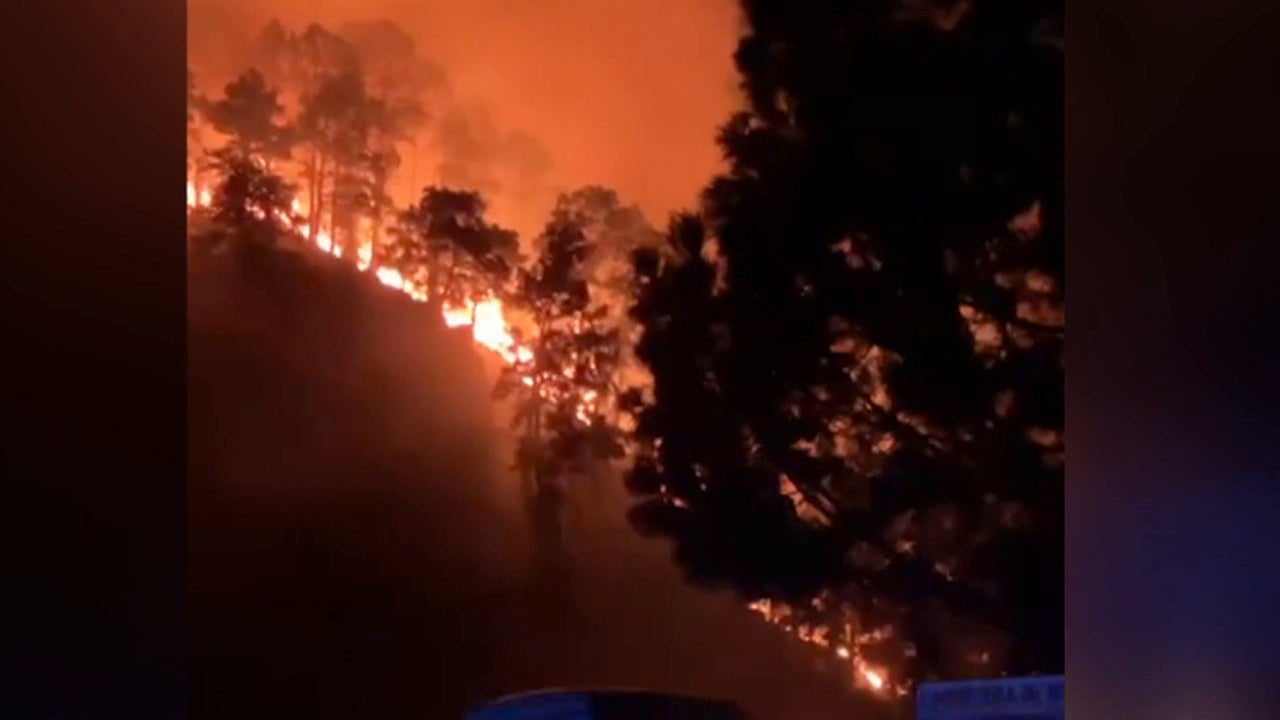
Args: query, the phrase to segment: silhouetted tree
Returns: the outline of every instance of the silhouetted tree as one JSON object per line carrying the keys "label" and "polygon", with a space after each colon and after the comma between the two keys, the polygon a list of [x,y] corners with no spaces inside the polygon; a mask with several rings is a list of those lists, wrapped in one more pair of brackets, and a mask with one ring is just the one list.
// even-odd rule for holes
{"label": "silhouetted tree", "polygon": [[554,214],[536,245],[542,249],[533,264],[519,273],[516,289],[509,298],[508,307],[529,319],[531,336],[521,339],[529,354],[506,366],[495,388],[495,398],[514,397],[519,443],[516,465],[534,493],[546,483],[565,484],[571,476],[583,476],[593,461],[621,456],[620,433],[609,415],[620,353],[619,331],[608,320],[607,306],[594,302],[583,268],[594,249],[579,221],[561,214]]}
{"label": "silhouetted tree", "polygon": [[394,200],[390,193],[390,182],[401,163],[401,158],[393,143],[383,143],[375,140],[374,146],[363,153],[360,159],[360,179],[356,194],[357,206],[359,212],[370,220],[369,240],[374,255],[385,255],[383,227],[394,211]]}
{"label": "silhouetted tree", "polygon": [[396,127],[405,130],[417,128],[428,120],[430,103],[441,100],[441,95],[447,92],[446,76],[441,68],[418,55],[416,44],[410,35],[389,20],[344,24],[339,33],[356,54],[371,94],[380,99],[387,107]]}
{"label": "silhouetted tree", "polygon": [[[311,213],[315,226],[323,224],[328,209],[329,231],[334,240],[348,250],[355,250],[356,221],[362,205],[369,206],[369,179],[370,159],[375,157],[370,141],[388,121],[383,104],[366,93],[364,80],[357,68],[325,79],[313,95],[307,96],[298,119],[299,134],[310,145],[312,158],[310,172],[312,178]],[[375,155],[379,160],[378,168],[387,168],[395,156]]]}
{"label": "silhouetted tree", "polygon": [[662,245],[662,235],[651,227],[638,207],[624,204],[614,190],[600,186],[586,186],[560,196],[551,213],[556,222],[575,225],[582,230],[591,249],[582,263],[582,274],[592,289],[595,301],[609,303],[611,313],[620,321],[625,320],[626,310],[635,295],[630,259],[635,250],[648,247],[655,248]]}
{"label": "silhouetted tree", "polygon": [[1061,3],[904,0],[844,4],[743,0],[748,29],[735,54],[749,108],[728,121],[719,138],[730,167],[704,191],[702,217],[678,218],[668,235],[675,257],[639,254],[636,274],[644,289],[633,313],[644,329],[637,351],[656,379],[636,432],[643,447],[627,482],[643,499],[631,514],[639,530],[673,538],[678,561],[700,582],[733,586],[750,599],[783,601],[813,622],[845,627],[842,642],[906,678],[1062,671],[1063,320]]}
{"label": "silhouetted tree", "polygon": [[238,154],[259,157],[270,167],[272,160],[287,157],[289,153],[290,133],[288,127],[276,121],[284,110],[278,99],[278,91],[269,87],[264,77],[256,70],[250,69],[225,86],[223,98],[201,102],[204,117],[215,130],[230,137],[229,145]]}
{"label": "silhouetted tree", "polygon": [[[632,270],[632,254],[643,249],[663,250],[663,236],[651,226],[637,206],[624,204],[615,190],[600,186],[585,186],[559,196],[552,212],[553,222],[581,228],[590,249],[581,263],[581,276],[587,284],[592,304],[604,309],[600,324],[617,331],[620,343],[617,376],[612,382],[615,391],[648,384],[648,377],[631,353],[636,341],[637,328],[628,315],[628,309],[635,300],[638,289]],[[628,424],[631,417],[613,417],[615,423]],[[616,407],[615,397],[602,405]],[[535,248],[542,239],[535,239]]]}
{"label": "silhouetted tree", "polygon": [[413,281],[426,288],[431,304],[438,310],[446,303],[459,305],[496,294],[508,279],[517,261],[518,245],[515,233],[489,222],[486,217],[486,205],[478,193],[431,186],[425,189],[420,200],[402,213],[393,239],[388,248],[388,261]]}
{"label": "silhouetted tree", "polygon": [[306,191],[307,217],[310,239],[314,240],[326,222],[333,231],[337,168],[333,153],[346,151],[345,159],[352,166],[365,150],[362,141],[359,147],[351,148],[353,137],[363,140],[355,119],[363,115],[365,96],[358,59],[354,50],[342,37],[313,22],[300,32],[289,31],[277,20],[272,20],[260,32],[249,56],[276,84],[286,90],[295,109],[294,140],[304,148],[302,174]]}
{"label": "silhouetted tree", "polygon": [[213,194],[208,227],[197,239],[208,245],[215,245],[230,241],[248,242],[260,245],[275,245],[280,238],[292,233],[297,219],[291,212],[293,186],[269,170],[261,159],[244,153],[234,146],[211,153],[212,167],[219,178]]}
{"label": "silhouetted tree", "polygon": [[440,68],[420,57],[412,37],[391,21],[346,23],[339,31],[340,36],[346,41],[358,60],[373,110],[365,151],[361,159],[361,210],[371,221],[370,237],[376,248],[381,243],[383,222],[391,208],[389,184],[393,173],[401,164],[401,146],[414,142],[414,134],[423,128],[429,117],[428,104],[439,101],[446,89],[444,73]]}
{"label": "silhouetted tree", "polygon": [[325,79],[357,70],[358,63],[354,50],[342,38],[316,23],[311,23],[299,33],[287,28],[277,19],[272,19],[261,29],[249,50],[246,63],[261,70],[271,84],[281,89],[295,108],[300,107],[308,96],[314,94]]}
{"label": "silhouetted tree", "polygon": [[[260,33],[249,56],[295,97],[297,140],[306,147],[301,174],[305,179],[310,231],[313,237],[324,228],[346,252],[366,244],[381,245],[383,226],[392,209],[390,183],[401,162],[401,147],[410,142],[427,117],[425,99],[444,84],[442,71],[418,57],[413,39],[391,22],[349,23],[336,33],[314,22],[301,32],[292,32],[273,19]],[[361,231],[360,221],[368,220],[368,229]]]}

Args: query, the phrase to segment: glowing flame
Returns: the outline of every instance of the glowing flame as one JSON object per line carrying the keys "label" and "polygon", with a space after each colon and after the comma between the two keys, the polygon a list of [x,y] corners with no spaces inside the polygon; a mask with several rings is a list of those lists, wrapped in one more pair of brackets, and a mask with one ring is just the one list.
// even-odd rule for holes
{"label": "glowing flame", "polygon": [[202,208],[206,208],[210,206],[212,202],[212,193],[210,189],[206,188],[197,189],[196,185],[194,181],[188,180],[186,184],[186,201],[188,209]]}
{"label": "glowing flame", "polygon": [[[759,600],[748,604],[748,608],[763,616],[765,620],[785,630],[802,641],[828,650],[851,667],[855,684],[879,693],[893,692],[900,696],[907,692],[906,686],[892,683],[886,671],[869,665],[860,654],[859,647],[870,641],[881,639],[887,631],[877,631],[854,638],[852,647],[831,642],[827,628],[792,622],[793,611],[784,603]],[[534,357],[532,351],[516,342],[499,299],[492,297],[459,305],[445,304],[442,319],[449,328],[470,327],[473,341],[496,353],[510,364],[530,362]],[[425,303],[429,295],[423,286],[406,277],[397,268],[373,265],[373,238],[367,238],[356,249],[356,266],[360,272],[370,272],[380,284],[404,294],[416,302]],[[304,238],[312,238],[316,249],[337,258],[343,257],[343,249],[323,227],[312,235],[309,223],[294,219],[307,216],[307,205],[296,197],[291,204],[291,213],[278,212],[277,217],[281,224]],[[186,184],[187,209],[206,208],[212,204],[212,191],[198,188],[190,179]],[[590,414],[596,411],[597,393],[589,390],[583,393],[575,415],[581,422],[590,423]],[[536,382],[534,377],[526,375],[520,381],[526,387],[533,388]],[[566,369],[565,376],[572,379],[573,369]],[[261,218],[261,211],[253,213]]]}
{"label": "glowing flame", "polygon": [[[906,694],[909,689],[906,685],[893,683],[886,669],[870,665],[861,654],[861,649],[869,644],[886,639],[892,633],[887,627],[850,637],[846,628],[846,639],[851,644],[834,644],[830,642],[830,632],[827,627],[810,625],[797,619],[793,608],[784,603],[761,599],[748,604],[748,608],[762,616],[766,621],[781,628],[801,641],[832,651],[837,659],[848,663],[854,685],[882,695],[891,693],[900,697]],[[814,601],[817,608],[819,601]]]}
{"label": "glowing flame", "polygon": [[518,360],[518,349],[505,318],[502,304],[497,298],[488,298],[477,303],[470,301],[459,307],[446,307],[444,311],[446,325],[453,327],[471,326],[473,339],[478,343],[498,353],[510,364]]}
{"label": "glowing flame", "polygon": [[405,291],[405,280],[399,271],[393,268],[385,267],[380,267],[375,270],[374,275],[382,284],[397,290]]}
{"label": "glowing flame", "polygon": [[863,680],[874,690],[879,691],[884,689],[886,685],[886,681],[879,671],[872,669],[863,662],[858,669]]}
{"label": "glowing flame", "polygon": [[360,245],[357,251],[357,268],[361,271],[365,271],[369,269],[372,263],[372,253],[373,247],[371,241],[366,241]]}
{"label": "glowing flame", "polygon": [[[445,305],[443,318],[448,328],[471,327],[471,334],[475,342],[498,354],[508,363],[527,362],[533,357],[531,351],[517,344],[506,319],[501,301],[495,298],[488,298],[475,303],[469,301],[462,306]],[[367,236],[356,249],[356,268],[363,272],[371,272],[382,285],[404,293],[416,302],[427,302],[428,295],[424,288],[408,279],[397,269],[373,264],[373,240]],[[295,222],[294,218],[307,216],[307,205],[295,197],[291,203],[291,213],[278,212],[277,220],[303,237],[312,237],[310,224],[306,222]],[[322,228],[315,232],[313,242],[317,249],[336,258],[342,258],[344,253],[342,246],[334,241],[330,233]],[[187,205],[189,209],[210,206],[212,198],[209,189],[198,190],[194,182],[188,179],[186,186]]]}

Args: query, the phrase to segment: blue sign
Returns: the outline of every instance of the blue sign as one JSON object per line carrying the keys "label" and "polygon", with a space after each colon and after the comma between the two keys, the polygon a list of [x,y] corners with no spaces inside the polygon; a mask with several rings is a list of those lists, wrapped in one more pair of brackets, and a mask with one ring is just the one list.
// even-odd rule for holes
{"label": "blue sign", "polygon": [[1030,677],[969,681],[922,683],[917,690],[916,720],[1064,720],[1064,676],[1037,676]]}

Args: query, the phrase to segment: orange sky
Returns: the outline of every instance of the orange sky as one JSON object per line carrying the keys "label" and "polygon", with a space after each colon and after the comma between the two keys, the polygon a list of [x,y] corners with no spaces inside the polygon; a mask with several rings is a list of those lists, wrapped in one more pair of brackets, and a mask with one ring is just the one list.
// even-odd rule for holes
{"label": "orange sky", "polygon": [[[313,19],[329,26],[349,20],[391,19],[416,37],[420,54],[444,66],[455,93],[477,117],[487,114],[499,132],[524,132],[543,145],[551,163],[535,189],[526,188],[518,197],[493,197],[495,215],[526,233],[539,227],[555,191],[590,183],[608,184],[626,199],[640,204],[655,224],[662,225],[670,211],[689,206],[720,161],[713,135],[736,106],[735,76],[731,57],[739,29],[734,0],[290,0],[189,0],[189,36],[193,65],[199,70],[204,53],[239,55],[237,35],[256,30],[274,15],[294,29]],[[419,158],[418,185],[430,181],[429,158]]]}

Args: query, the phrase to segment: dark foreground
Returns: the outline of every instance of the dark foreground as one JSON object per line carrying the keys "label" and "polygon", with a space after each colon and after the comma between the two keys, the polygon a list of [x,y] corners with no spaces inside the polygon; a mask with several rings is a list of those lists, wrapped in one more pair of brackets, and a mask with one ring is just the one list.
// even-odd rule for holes
{"label": "dark foreground", "polygon": [[811,669],[812,656],[723,596],[685,587],[667,561],[664,545],[632,535],[620,519],[626,501],[613,486],[602,486],[584,500],[592,519],[577,548],[573,577],[567,582],[541,583],[529,566],[527,532],[514,479],[506,469],[505,434],[493,416],[484,359],[465,337],[428,323],[419,307],[324,258],[271,254],[247,259],[192,259],[189,311],[189,522],[192,707],[194,716],[214,718],[457,718],[473,702],[541,686],[644,687],[736,701],[762,718],[805,720],[871,717],[836,681]]}

